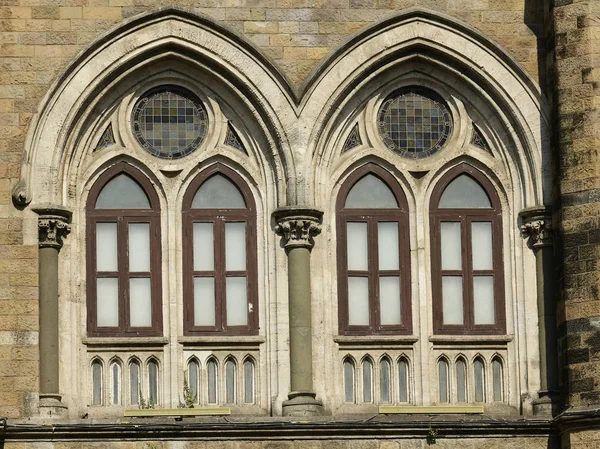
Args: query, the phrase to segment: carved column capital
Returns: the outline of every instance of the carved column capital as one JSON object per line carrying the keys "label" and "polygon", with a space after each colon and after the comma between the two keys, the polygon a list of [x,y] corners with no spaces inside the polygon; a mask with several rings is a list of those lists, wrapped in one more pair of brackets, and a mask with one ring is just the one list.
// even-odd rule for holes
{"label": "carved column capital", "polygon": [[539,206],[522,210],[519,215],[522,221],[520,228],[522,237],[528,238],[528,246],[533,249],[549,246],[553,246],[553,235],[551,211],[549,207],[545,206]]}
{"label": "carved column capital", "polygon": [[275,233],[281,237],[286,251],[295,248],[306,248],[310,250],[314,247],[314,238],[321,233],[321,227],[323,212],[313,208],[302,206],[288,206],[276,209],[273,213],[273,218],[276,220]]}
{"label": "carved column capital", "polygon": [[32,209],[39,215],[38,222],[39,248],[50,247],[58,249],[62,248],[63,242],[63,238],[69,233],[71,229],[70,225],[72,213],[70,210],[59,206],[49,206],[45,207],[39,207]]}

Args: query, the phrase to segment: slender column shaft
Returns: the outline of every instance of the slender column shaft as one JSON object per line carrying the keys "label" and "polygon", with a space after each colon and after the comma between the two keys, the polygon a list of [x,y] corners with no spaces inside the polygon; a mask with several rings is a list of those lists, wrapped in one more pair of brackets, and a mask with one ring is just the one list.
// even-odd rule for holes
{"label": "slender column shaft", "polygon": [[535,250],[537,278],[537,294],[538,316],[540,325],[539,332],[541,383],[541,394],[546,394],[549,392],[556,392],[558,389],[558,362],[556,316],[556,306],[554,298],[554,294],[553,257],[552,247],[545,246]]}
{"label": "slender column shaft", "polygon": [[40,358],[39,362],[40,390],[40,394],[59,394],[59,367],[58,360],[59,356],[58,325],[58,248],[52,247],[41,247],[39,251],[39,342]]}

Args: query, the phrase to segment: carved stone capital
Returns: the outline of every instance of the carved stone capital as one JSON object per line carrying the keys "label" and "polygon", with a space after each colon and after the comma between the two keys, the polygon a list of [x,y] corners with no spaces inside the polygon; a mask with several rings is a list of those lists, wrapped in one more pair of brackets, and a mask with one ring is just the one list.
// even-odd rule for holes
{"label": "carved stone capital", "polygon": [[274,229],[276,234],[282,237],[283,244],[287,252],[294,248],[306,248],[310,250],[314,247],[314,238],[321,233],[321,227],[323,212],[313,208],[298,206],[290,206],[277,209],[273,213],[273,217],[276,221],[276,225]]}
{"label": "carved stone capital", "polygon": [[553,242],[552,217],[550,208],[545,206],[523,209],[519,214],[522,221],[520,228],[522,237],[528,238],[528,247],[535,249],[547,246],[552,246]]}
{"label": "carved stone capital", "polygon": [[50,247],[60,249],[63,244],[63,239],[71,230],[70,224],[72,212],[65,208],[58,206],[38,207],[33,209],[39,216],[38,220],[39,248]]}

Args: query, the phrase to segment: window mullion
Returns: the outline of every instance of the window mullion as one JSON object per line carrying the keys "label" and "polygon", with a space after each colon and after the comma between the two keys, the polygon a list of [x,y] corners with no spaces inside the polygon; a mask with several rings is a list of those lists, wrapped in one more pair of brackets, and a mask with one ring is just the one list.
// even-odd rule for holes
{"label": "window mullion", "polygon": [[215,310],[216,326],[218,330],[227,330],[226,303],[226,292],[225,287],[226,283],[225,274],[225,234],[224,217],[215,217],[215,247],[214,251],[215,263],[215,286],[216,290],[215,295]]}
{"label": "window mullion", "polygon": [[127,229],[128,221],[126,217],[118,216],[117,238],[119,247],[118,256],[118,277],[120,297],[119,306],[119,331],[130,331],[129,302],[129,267],[128,258],[129,254],[128,247],[128,234]]}
{"label": "window mullion", "polygon": [[378,250],[377,219],[373,217],[368,217],[368,222],[367,234],[368,242],[367,246],[368,250],[369,302],[369,305],[371,310],[370,327],[373,330],[379,329],[381,320],[380,319],[379,291]]}
{"label": "window mullion", "polygon": [[466,215],[461,219],[463,250],[463,263],[464,281],[463,279],[464,290],[463,299],[464,297],[465,319],[465,329],[472,330],[474,326],[474,307],[473,286],[472,247],[471,224],[472,218]]}

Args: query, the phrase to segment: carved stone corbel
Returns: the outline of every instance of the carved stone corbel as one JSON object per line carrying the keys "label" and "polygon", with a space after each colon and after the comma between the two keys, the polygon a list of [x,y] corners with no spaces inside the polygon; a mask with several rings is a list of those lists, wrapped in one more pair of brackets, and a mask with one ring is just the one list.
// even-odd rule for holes
{"label": "carved stone corbel", "polygon": [[321,233],[321,227],[323,212],[313,208],[297,206],[279,208],[272,214],[277,223],[274,229],[276,234],[282,237],[283,245],[287,252],[291,249],[300,247],[311,250],[314,246],[314,238]]}
{"label": "carved stone corbel", "polygon": [[528,238],[528,246],[532,249],[536,249],[547,246],[553,246],[553,234],[551,212],[550,208],[545,206],[539,206],[522,210],[518,216],[523,220],[520,228],[521,234],[523,238]]}

